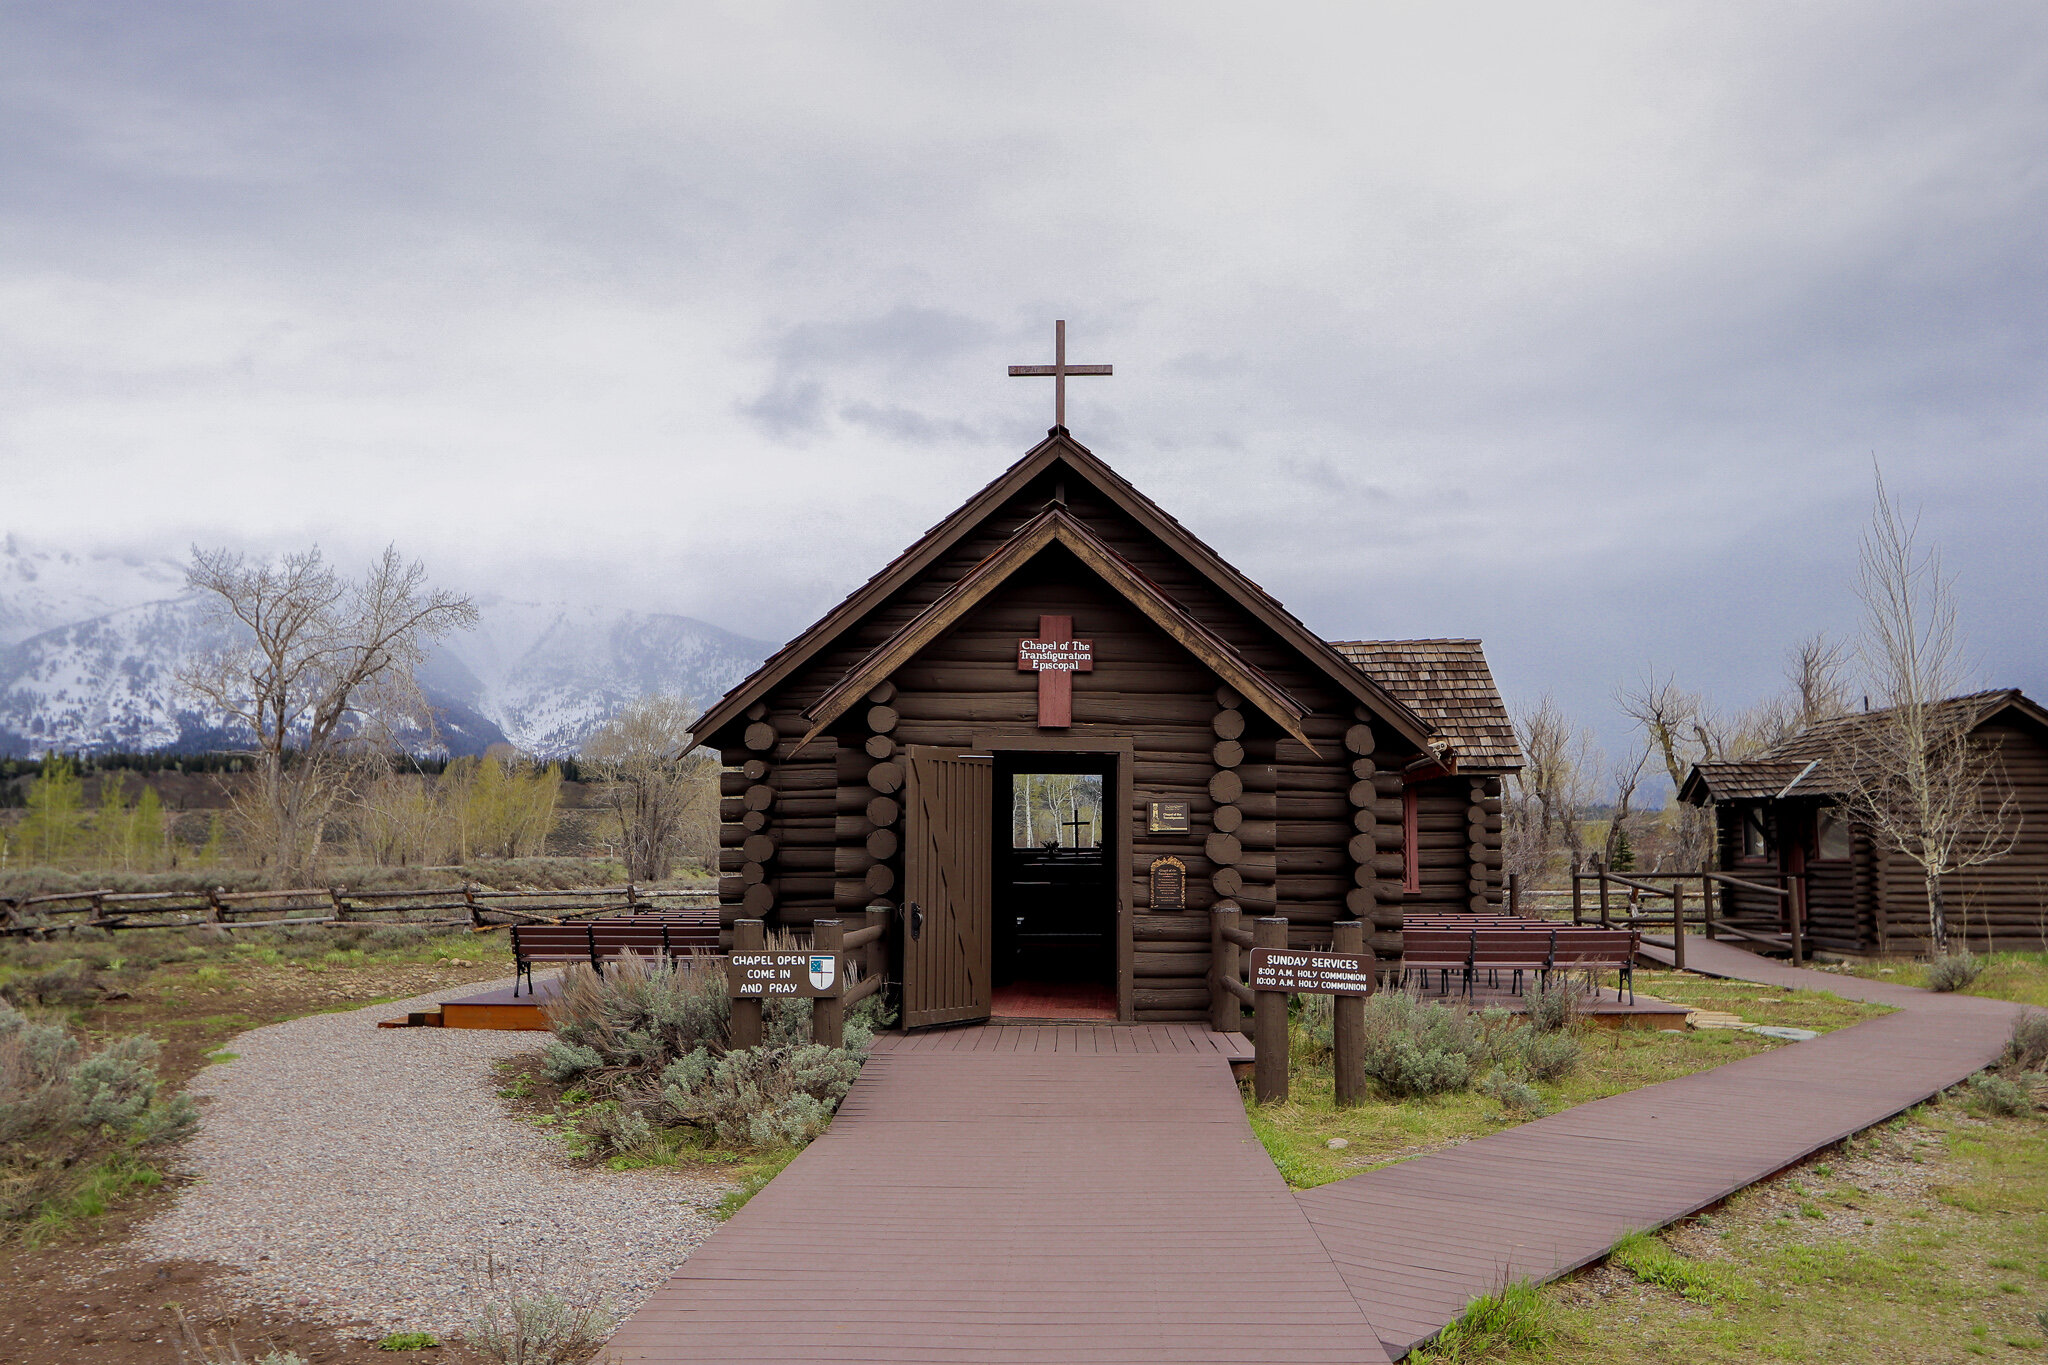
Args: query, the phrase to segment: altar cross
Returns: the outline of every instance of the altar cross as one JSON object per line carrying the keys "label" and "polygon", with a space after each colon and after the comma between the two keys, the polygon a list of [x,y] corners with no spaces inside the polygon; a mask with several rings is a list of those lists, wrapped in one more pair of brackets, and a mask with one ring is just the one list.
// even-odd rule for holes
{"label": "altar cross", "polygon": [[1040,615],[1038,637],[1019,640],[1017,671],[1035,671],[1038,676],[1038,727],[1043,728],[1066,728],[1072,724],[1072,673],[1093,671],[1092,641],[1073,639],[1073,617],[1063,615]]}
{"label": "altar cross", "polygon": [[1053,377],[1055,382],[1056,427],[1065,428],[1065,381],[1068,376],[1110,376],[1113,371],[1112,365],[1070,365],[1066,363],[1065,321],[1059,319],[1056,323],[1055,360],[1054,365],[1009,365],[1008,374],[1013,377]]}

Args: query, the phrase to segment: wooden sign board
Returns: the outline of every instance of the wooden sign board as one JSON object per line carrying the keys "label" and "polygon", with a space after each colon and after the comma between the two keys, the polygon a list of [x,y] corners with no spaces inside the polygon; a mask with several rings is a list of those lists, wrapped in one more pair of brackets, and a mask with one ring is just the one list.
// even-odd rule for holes
{"label": "wooden sign board", "polygon": [[1157,800],[1148,803],[1148,833],[1188,833],[1190,828],[1190,810],[1188,802]]}
{"label": "wooden sign board", "polygon": [[1079,672],[1093,671],[1092,640],[1021,639],[1018,646],[1018,671],[1053,672]]}
{"label": "wooden sign board", "polygon": [[728,990],[733,998],[800,998],[839,997],[844,990],[844,966],[839,954],[795,952],[734,952],[727,957]]}
{"label": "wooden sign board", "polygon": [[1186,868],[1184,862],[1177,857],[1166,856],[1153,859],[1149,870],[1149,907],[1152,911],[1185,909]]}
{"label": "wooden sign board", "polygon": [[1253,990],[1311,994],[1368,995],[1375,989],[1375,960],[1371,954],[1353,955],[1266,948],[1255,948],[1250,952],[1250,985]]}

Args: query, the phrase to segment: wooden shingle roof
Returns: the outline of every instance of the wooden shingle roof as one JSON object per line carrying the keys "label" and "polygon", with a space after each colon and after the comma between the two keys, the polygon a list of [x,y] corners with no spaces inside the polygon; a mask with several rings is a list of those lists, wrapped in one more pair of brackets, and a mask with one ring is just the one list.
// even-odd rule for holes
{"label": "wooden shingle roof", "polygon": [[1458,771],[1503,772],[1518,770],[1524,765],[1512,724],[1477,639],[1424,639],[1412,640],[1331,642],[1336,651],[1432,726],[1441,744],[1453,751]]}
{"label": "wooden shingle roof", "polygon": [[[1852,713],[1815,724],[1758,755],[1740,760],[1697,763],[1680,792],[1681,799],[1697,804],[1776,797],[1797,779],[1796,794],[1808,796],[1841,795],[1851,789],[1849,764],[1865,746],[1858,743],[1858,733],[1889,713],[1880,711]],[[1961,732],[1971,732],[2008,708],[2017,709],[2039,724],[2048,723],[2048,715],[2017,689],[1999,689],[1951,697],[1929,705],[1930,736],[1937,742]]]}

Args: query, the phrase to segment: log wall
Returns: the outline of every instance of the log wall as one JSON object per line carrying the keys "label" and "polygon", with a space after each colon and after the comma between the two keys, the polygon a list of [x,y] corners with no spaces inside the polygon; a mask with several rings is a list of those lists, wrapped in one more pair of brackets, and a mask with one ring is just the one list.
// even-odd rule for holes
{"label": "log wall", "polygon": [[[1130,745],[1124,910],[1126,979],[1120,993],[1139,1022],[1205,1020],[1208,1011],[1209,907],[1227,899],[1251,914],[1287,914],[1295,944],[1326,946],[1336,919],[1368,917],[1377,953],[1400,951],[1400,772],[1416,751],[1260,621],[1084,483],[1067,505],[1132,564],[1312,713],[1303,726],[1309,745],[1290,737],[1059,546],[1044,551],[800,751],[804,710],[1040,510],[1055,492],[1050,478],[1025,491],[772,692],[726,753],[720,884],[725,923],[749,913],[792,928],[874,903],[893,904],[902,877],[900,829],[904,745],[1041,747],[1064,736],[1078,750]],[[1457,909],[1499,902],[1498,783],[1462,777],[1431,784],[1421,842],[1425,895],[1404,900]],[[1072,615],[1077,636],[1094,641],[1094,671],[1073,675],[1073,725],[1058,732],[1036,728],[1036,678],[1016,669],[1016,648],[1046,614]],[[1185,910],[1158,911],[1147,902],[1151,860],[1170,853],[1187,865]],[[1186,801],[1191,823],[1186,835],[1146,832],[1149,801]]]}

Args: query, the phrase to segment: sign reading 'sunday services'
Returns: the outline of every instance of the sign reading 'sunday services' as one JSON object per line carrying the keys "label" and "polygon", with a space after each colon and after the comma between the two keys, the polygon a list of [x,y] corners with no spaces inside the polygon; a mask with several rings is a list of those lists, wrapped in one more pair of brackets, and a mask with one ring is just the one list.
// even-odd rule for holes
{"label": "sign reading 'sunday services'", "polygon": [[729,955],[727,965],[729,990],[732,997],[789,998],[837,997],[843,992],[843,974],[838,954],[798,952],[736,952]]}
{"label": "sign reading 'sunday services'", "polygon": [[1253,990],[1312,994],[1367,995],[1374,990],[1375,963],[1371,956],[1257,948],[1250,952],[1250,985]]}

